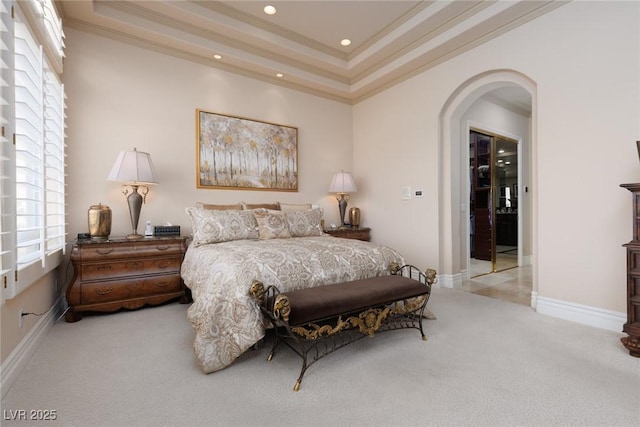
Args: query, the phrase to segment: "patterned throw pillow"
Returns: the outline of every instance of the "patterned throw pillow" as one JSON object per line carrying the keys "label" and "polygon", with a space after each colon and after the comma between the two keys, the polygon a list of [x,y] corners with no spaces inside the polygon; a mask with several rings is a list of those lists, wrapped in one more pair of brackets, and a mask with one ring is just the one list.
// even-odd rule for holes
{"label": "patterned throw pillow", "polygon": [[323,214],[323,208],[313,208],[305,211],[287,211],[285,214],[291,236],[294,237],[321,236],[323,233],[321,226],[321,222]]}
{"label": "patterned throw pillow", "polygon": [[285,212],[265,209],[252,210],[258,225],[259,235],[259,239],[263,240],[281,238],[290,238],[291,236],[285,215]]}
{"label": "patterned throw pillow", "polygon": [[186,212],[192,222],[193,242],[194,246],[200,246],[205,244],[216,243],[235,240],[258,239],[259,236],[256,219],[252,213],[248,211],[236,210],[212,210],[188,207]]}

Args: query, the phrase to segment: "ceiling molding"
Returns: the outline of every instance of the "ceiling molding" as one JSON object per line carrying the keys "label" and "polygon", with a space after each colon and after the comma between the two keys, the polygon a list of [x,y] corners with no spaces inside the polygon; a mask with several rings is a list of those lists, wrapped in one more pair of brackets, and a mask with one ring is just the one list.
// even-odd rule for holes
{"label": "ceiling molding", "polygon": [[395,30],[399,28],[406,23],[432,5],[434,1],[425,1],[420,3],[399,18],[390,23],[380,30],[375,35],[364,42],[349,54],[348,59],[352,60],[364,54],[366,50],[371,49],[374,45],[390,35]]}
{"label": "ceiling molding", "polygon": [[311,38],[305,36],[278,25],[269,22],[265,19],[260,19],[250,14],[240,11],[221,2],[209,1],[204,1],[197,4],[213,11],[223,14],[262,29],[267,32],[274,33],[315,50],[319,51],[345,61],[349,59],[347,53],[343,52],[336,48],[332,48]]}
{"label": "ceiling molding", "polygon": [[267,82],[279,86],[288,88],[302,92],[347,104],[352,104],[352,98],[329,92],[325,89],[321,90],[312,88],[308,85],[303,85],[288,81],[283,81],[274,76],[268,77],[261,73],[219,62],[213,58],[200,56],[182,50],[169,47],[161,43],[155,43],[143,38],[136,37],[127,33],[116,31],[110,28],[102,27],[88,24],[83,21],[69,19],[65,26],[80,31],[96,35],[146,49],[186,60],[246,77]]}
{"label": "ceiling molding", "polygon": [[[124,42],[212,67],[345,103],[354,104],[505,33],[567,3],[569,0],[425,1],[384,0],[372,1],[322,1],[318,0],[275,2],[283,14],[271,22],[258,7],[261,2],[201,1],[87,0],[57,0],[64,26]],[[329,45],[335,39],[351,33],[358,35],[357,45],[346,48],[333,47]],[[358,20],[332,19],[339,12],[358,14]],[[214,52],[223,55],[222,61],[213,59]],[[285,78],[275,78],[277,72],[285,73]],[[314,27],[305,34],[303,29]]]}

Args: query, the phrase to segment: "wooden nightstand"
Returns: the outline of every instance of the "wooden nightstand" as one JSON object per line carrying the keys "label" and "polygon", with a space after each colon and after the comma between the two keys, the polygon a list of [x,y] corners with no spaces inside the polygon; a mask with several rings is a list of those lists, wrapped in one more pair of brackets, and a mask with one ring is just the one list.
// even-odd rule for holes
{"label": "wooden nightstand", "polygon": [[187,245],[187,237],[159,237],[130,240],[123,238],[115,238],[105,241],[77,241],[72,248],[71,259],[74,269],[74,275],[65,295],[69,308],[65,316],[66,322],[74,322],[82,319],[82,312],[94,311],[107,312],[116,311],[123,308],[130,309],[140,308],[145,305],[156,305],[179,297],[181,303],[187,303],[189,298],[180,275],[180,269]]}
{"label": "wooden nightstand", "polygon": [[329,229],[324,231],[332,236],[341,238],[354,239],[365,241],[370,241],[370,228],[350,227],[346,226],[333,229]]}

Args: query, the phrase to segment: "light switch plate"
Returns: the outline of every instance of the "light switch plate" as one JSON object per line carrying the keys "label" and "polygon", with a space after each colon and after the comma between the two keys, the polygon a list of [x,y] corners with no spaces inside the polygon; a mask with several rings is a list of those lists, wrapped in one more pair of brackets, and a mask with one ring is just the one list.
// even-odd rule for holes
{"label": "light switch plate", "polygon": [[407,186],[403,188],[403,192],[402,199],[405,200],[410,200],[411,198],[411,187]]}

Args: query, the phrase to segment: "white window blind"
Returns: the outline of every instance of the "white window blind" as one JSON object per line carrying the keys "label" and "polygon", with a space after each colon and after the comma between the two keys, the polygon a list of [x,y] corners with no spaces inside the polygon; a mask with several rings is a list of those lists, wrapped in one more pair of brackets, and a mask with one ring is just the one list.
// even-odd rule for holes
{"label": "white window blind", "polygon": [[24,19],[20,19],[21,15],[16,13],[15,26],[15,113],[16,136],[15,140],[16,158],[16,205],[18,270],[36,261],[43,259],[44,183],[43,80],[43,54],[41,45],[38,45]]}
{"label": "white window blind", "polygon": [[0,137],[0,270],[2,281],[0,286],[3,303],[6,297],[10,296],[15,288],[15,267],[16,263],[15,242],[15,184],[14,177],[15,153],[13,148],[14,120],[14,80],[13,65],[14,61],[13,50],[13,25],[10,2],[3,0],[0,6],[0,105],[1,109],[0,124],[1,128]]}
{"label": "white window blind", "polygon": [[65,236],[65,163],[64,126],[64,91],[63,86],[54,72],[47,65],[45,69],[44,82],[44,121],[45,193],[46,197],[45,214],[45,254],[49,255],[58,250],[64,248]]}
{"label": "white window blind", "polygon": [[[14,183],[14,191],[2,213],[3,217],[11,213],[15,223],[14,241],[11,247],[11,239],[3,239],[3,248],[7,246],[7,252],[14,252],[16,274],[13,285],[3,288],[3,300],[13,297],[60,264],[65,245],[65,193],[64,188],[65,166],[64,124],[64,90],[58,76],[62,60],[61,25],[50,0],[27,0],[19,2],[7,2],[3,0],[3,4],[10,3],[12,10],[13,36],[8,50],[13,50],[13,118],[14,131],[13,146],[13,157],[9,156],[5,165]],[[51,42],[57,36],[59,43]]]}
{"label": "white window blind", "polygon": [[64,57],[64,35],[62,27],[62,21],[58,16],[53,4],[52,0],[37,0],[37,3],[40,5],[43,17],[43,21],[46,33],[48,37],[48,43],[44,44],[51,47],[54,53],[53,52],[53,57],[60,60]]}

